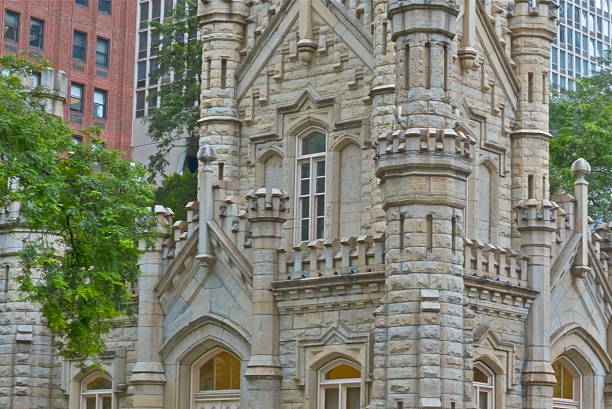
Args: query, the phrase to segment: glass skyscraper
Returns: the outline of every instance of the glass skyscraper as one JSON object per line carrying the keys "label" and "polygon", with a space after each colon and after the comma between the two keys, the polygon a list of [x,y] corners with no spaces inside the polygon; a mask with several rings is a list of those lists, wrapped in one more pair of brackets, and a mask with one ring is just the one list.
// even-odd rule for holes
{"label": "glass skyscraper", "polygon": [[610,16],[612,0],[559,0],[559,19],[560,23],[557,36],[552,48],[551,65],[551,79],[552,85],[562,88],[573,89],[577,78],[590,75],[593,70],[610,69],[611,67],[605,67],[598,63],[598,59],[611,47],[610,33],[612,29]]}

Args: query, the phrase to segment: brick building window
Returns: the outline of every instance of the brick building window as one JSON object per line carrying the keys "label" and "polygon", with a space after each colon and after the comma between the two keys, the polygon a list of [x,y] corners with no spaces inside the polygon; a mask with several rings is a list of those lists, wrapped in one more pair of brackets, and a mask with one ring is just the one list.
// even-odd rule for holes
{"label": "brick building window", "polygon": [[93,104],[94,112],[94,118],[106,118],[107,114],[107,92],[103,90],[96,89],[94,92]]}
{"label": "brick building window", "polygon": [[96,65],[102,67],[109,67],[110,40],[100,37],[98,37],[96,41]]}
{"label": "brick building window", "polygon": [[41,49],[42,51],[44,44],[44,21],[36,18],[31,18],[30,23],[30,32],[29,45],[34,48]]}
{"label": "brick building window", "polygon": [[80,409],[113,409],[113,399],[112,380],[108,375],[97,372],[88,377],[83,380],[81,390],[81,404]]}
{"label": "brick building window", "polygon": [[111,14],[111,0],[98,0],[98,9],[99,11],[104,13]]}
{"label": "brick building window", "polygon": [[296,210],[296,221],[297,241],[307,241],[324,238],[325,212],[326,152],[326,135],[320,131],[313,131],[298,140],[296,194],[298,208]]}
{"label": "brick building window", "polygon": [[319,374],[319,402],[318,409],[361,409],[361,371],[347,361],[342,360],[333,362],[332,366],[328,365],[321,370]]}
{"label": "brick building window", "polygon": [[11,11],[7,10],[5,13],[4,36],[4,39],[9,41],[18,42],[19,40],[20,15],[21,14]]}
{"label": "brick building window", "polygon": [[87,34],[79,31],[74,31],[73,36],[73,58],[83,61],[87,61]]}
{"label": "brick building window", "polygon": [[86,7],[88,7],[88,0],[75,0],[75,4]]}
{"label": "brick building window", "polygon": [[84,86],[76,83],[71,83],[70,102],[70,110],[72,114],[83,114],[83,108]]}
{"label": "brick building window", "polygon": [[495,409],[495,374],[487,367],[480,363],[476,363],[473,369],[473,401],[477,408],[482,409]]}

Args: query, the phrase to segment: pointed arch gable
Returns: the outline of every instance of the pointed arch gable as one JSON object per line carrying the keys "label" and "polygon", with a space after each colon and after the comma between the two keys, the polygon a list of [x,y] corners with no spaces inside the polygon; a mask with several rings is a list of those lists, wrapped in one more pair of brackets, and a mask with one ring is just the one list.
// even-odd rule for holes
{"label": "pointed arch gable", "polygon": [[204,316],[190,323],[179,331],[163,345],[160,352],[166,372],[165,398],[171,407],[178,409],[191,409],[191,376],[192,364],[205,354],[209,353],[216,348],[220,348],[229,352],[237,357],[241,362],[241,373],[245,372],[247,363],[250,356],[250,337],[248,333],[226,319],[209,316]]}
{"label": "pointed arch gable", "polygon": [[612,368],[612,359],[604,347],[587,331],[577,323],[572,323],[564,326],[555,331],[551,336],[551,357],[559,356],[565,353],[569,350],[573,350],[584,358],[585,362],[588,362],[593,371],[598,367],[607,374]]}

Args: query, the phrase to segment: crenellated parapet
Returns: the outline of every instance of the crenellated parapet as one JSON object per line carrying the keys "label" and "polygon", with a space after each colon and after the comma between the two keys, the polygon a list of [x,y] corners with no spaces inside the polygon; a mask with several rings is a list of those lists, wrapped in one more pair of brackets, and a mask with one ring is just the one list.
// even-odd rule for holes
{"label": "crenellated parapet", "polygon": [[309,242],[304,242],[291,249],[278,249],[279,259],[278,281],[311,278],[354,275],[359,273],[378,272],[384,271],[385,236],[382,232],[373,235],[369,234],[356,237],[352,236],[340,239],[324,240],[317,240]]}

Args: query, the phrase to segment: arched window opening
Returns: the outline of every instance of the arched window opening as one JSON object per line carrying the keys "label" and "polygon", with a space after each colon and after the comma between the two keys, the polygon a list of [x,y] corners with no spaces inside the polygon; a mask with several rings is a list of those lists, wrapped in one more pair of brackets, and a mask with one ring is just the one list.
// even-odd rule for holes
{"label": "arched window opening", "polygon": [[192,371],[192,379],[193,407],[227,407],[220,404],[228,404],[227,408],[239,407],[240,401],[241,373],[241,361],[232,354],[224,350],[217,349],[211,353],[205,355],[193,364]]}
{"label": "arched window opening", "polygon": [[297,197],[296,221],[297,241],[306,241],[324,238],[325,230],[325,200],[326,166],[326,135],[319,131],[313,131],[302,137],[298,144],[297,163],[296,197]]}
{"label": "arched window opening", "polygon": [[361,371],[347,361],[341,360],[328,365],[321,370],[319,376],[319,404],[318,409],[361,409]]}
{"label": "arched window opening", "polygon": [[568,359],[562,358],[553,363],[553,368],[557,382],[553,389],[553,409],[580,409],[580,393],[581,377],[579,371]]}
{"label": "arched window opening", "polygon": [[97,372],[89,376],[82,381],[81,392],[81,409],[113,409],[113,399],[112,380],[108,375]]}
{"label": "arched window opening", "polygon": [[495,409],[495,377],[493,372],[487,367],[481,363],[476,363],[473,369],[473,399],[478,409]]}

